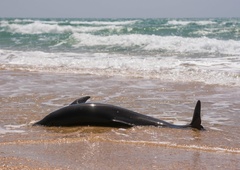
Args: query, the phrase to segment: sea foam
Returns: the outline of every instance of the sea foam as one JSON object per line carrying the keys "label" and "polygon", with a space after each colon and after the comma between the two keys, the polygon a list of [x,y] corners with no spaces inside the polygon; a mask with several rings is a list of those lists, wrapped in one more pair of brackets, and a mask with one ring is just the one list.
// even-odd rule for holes
{"label": "sea foam", "polygon": [[223,40],[211,39],[206,37],[196,38],[185,38],[177,36],[168,36],[146,35],[140,35],[136,34],[126,35],[118,35],[102,36],[83,33],[74,33],[70,38],[74,39],[76,43],[73,46],[77,48],[81,46],[105,46],[109,48],[114,47],[125,47],[142,50],[149,51],[154,51],[167,53],[171,54],[190,55],[200,54],[209,55],[240,55],[240,45],[239,41],[231,40]]}
{"label": "sea foam", "polygon": [[45,72],[67,73],[84,74],[91,74],[109,76],[117,75],[122,76],[127,76],[151,78],[155,78],[166,81],[181,82],[200,82],[208,84],[215,84],[231,86],[240,86],[240,78],[239,65],[231,60],[239,60],[233,57],[218,59],[220,58],[192,58],[172,56],[168,57],[156,56],[132,56],[115,54],[101,53],[50,53],[39,51],[18,51],[0,50],[0,57],[1,67],[5,69],[17,69],[34,71]]}

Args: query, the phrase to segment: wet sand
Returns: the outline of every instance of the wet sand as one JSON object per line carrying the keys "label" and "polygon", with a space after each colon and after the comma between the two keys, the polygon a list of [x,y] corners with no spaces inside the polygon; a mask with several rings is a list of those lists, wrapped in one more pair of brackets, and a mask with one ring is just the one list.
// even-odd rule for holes
{"label": "wet sand", "polygon": [[[240,169],[240,137],[239,133],[240,123],[240,87],[229,87],[214,85],[206,85],[199,83],[184,83],[162,82],[156,79],[150,79],[118,77],[107,77],[90,75],[43,73],[39,73],[19,71],[0,70],[0,169],[194,169]],[[32,127],[32,123],[39,120],[52,111],[70,103],[77,98],[87,95],[92,96],[91,101],[113,104],[178,124],[185,124],[191,121],[194,107],[199,98],[202,102],[202,124],[207,131],[200,131],[189,129],[178,129],[147,127],[134,127],[129,129],[96,127],[71,127],[67,128],[59,127]]]}

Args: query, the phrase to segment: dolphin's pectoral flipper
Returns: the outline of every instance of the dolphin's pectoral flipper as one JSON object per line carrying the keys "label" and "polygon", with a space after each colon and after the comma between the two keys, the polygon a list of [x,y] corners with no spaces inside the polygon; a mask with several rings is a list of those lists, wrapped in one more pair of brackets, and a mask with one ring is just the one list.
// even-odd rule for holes
{"label": "dolphin's pectoral flipper", "polygon": [[80,98],[76,100],[69,105],[72,105],[76,104],[85,103],[90,97],[91,96],[86,96],[81,98]]}
{"label": "dolphin's pectoral flipper", "polygon": [[134,126],[134,125],[125,121],[120,120],[116,119],[112,119],[113,122],[119,123],[124,125],[125,126],[129,126],[130,127]]}
{"label": "dolphin's pectoral flipper", "polygon": [[192,121],[190,124],[191,127],[201,130],[202,129],[204,129],[202,125],[201,124],[201,103],[199,99],[197,103],[198,104],[196,104],[193,116]]}

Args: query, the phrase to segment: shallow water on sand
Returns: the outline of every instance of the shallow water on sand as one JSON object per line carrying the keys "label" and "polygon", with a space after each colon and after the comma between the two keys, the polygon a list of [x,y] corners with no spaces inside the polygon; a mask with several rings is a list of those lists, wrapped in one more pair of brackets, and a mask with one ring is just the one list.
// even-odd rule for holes
{"label": "shallow water on sand", "polygon": [[[199,169],[227,168],[234,169],[240,169],[240,137],[239,133],[240,123],[240,92],[239,87],[231,87],[215,85],[206,85],[198,83],[181,83],[163,82],[156,79],[149,79],[114,77],[108,77],[89,75],[67,74],[55,74],[0,70],[0,167],[4,169],[12,168],[47,169],[100,169],[141,169],[188,169],[192,168]],[[189,129],[179,129],[148,127],[135,127],[127,129],[119,128],[91,127],[32,127],[33,122],[41,119],[49,113],[70,103],[77,98],[87,95],[91,96],[90,101],[113,104],[177,124],[186,124],[191,121],[194,108],[197,100],[202,100],[202,124],[207,131],[200,131]]]}

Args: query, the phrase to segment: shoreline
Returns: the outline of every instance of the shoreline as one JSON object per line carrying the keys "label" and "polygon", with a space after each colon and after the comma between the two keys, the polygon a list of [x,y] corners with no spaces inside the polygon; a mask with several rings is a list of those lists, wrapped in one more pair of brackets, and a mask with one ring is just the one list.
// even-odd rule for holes
{"label": "shoreline", "polygon": [[[117,77],[106,77],[90,75],[56,74],[33,72],[1,70],[1,74],[0,95],[0,127],[9,131],[5,133],[0,133],[0,167],[4,169],[17,169],[21,168],[30,169],[97,169],[101,168],[106,169],[180,169],[217,169],[239,169],[240,147],[239,123],[240,119],[238,113],[240,105],[238,88],[210,85],[206,85],[199,83],[174,83],[153,79]],[[117,105],[162,119],[170,122],[179,121],[186,123],[190,121],[195,104],[198,99],[202,100],[202,124],[208,130],[201,132],[189,129],[185,130],[180,129],[145,127],[137,127],[126,129],[95,127],[80,127],[62,128],[32,127],[31,122],[38,120],[52,111],[69,103],[79,97],[86,95],[92,96],[91,102],[102,102]]]}

